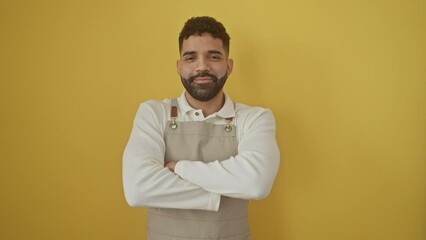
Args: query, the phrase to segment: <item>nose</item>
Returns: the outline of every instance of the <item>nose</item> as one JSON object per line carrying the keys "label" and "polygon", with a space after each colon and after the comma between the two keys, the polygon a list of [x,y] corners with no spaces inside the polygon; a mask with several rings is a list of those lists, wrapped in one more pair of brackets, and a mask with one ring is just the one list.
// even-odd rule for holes
{"label": "nose", "polygon": [[208,70],[207,71],[211,70],[210,69],[210,66],[208,60],[207,60],[203,58],[199,58],[197,62],[196,71],[200,71],[200,72]]}

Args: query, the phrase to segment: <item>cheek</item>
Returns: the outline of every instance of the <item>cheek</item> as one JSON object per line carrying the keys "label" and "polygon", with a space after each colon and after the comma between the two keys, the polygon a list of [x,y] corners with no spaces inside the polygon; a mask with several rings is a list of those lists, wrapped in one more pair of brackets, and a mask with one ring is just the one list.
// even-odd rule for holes
{"label": "cheek", "polygon": [[192,72],[191,67],[192,66],[185,65],[181,65],[178,69],[179,74],[184,77],[186,77],[190,76]]}
{"label": "cheek", "polygon": [[188,72],[184,69],[186,68],[181,67],[177,69],[179,70],[178,71],[179,75],[184,77],[188,74],[185,72]]}
{"label": "cheek", "polygon": [[215,67],[214,70],[218,76],[222,77],[223,76],[228,73],[227,68],[227,66],[225,65],[222,65]]}
{"label": "cheek", "polygon": [[186,77],[184,78],[188,78],[195,74],[196,73],[191,72],[193,71],[186,70],[186,71],[181,72],[181,76]]}

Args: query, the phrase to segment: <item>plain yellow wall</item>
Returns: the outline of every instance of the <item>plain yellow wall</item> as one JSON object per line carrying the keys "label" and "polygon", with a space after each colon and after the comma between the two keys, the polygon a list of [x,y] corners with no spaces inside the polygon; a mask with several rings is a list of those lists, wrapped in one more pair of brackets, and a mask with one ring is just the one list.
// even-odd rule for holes
{"label": "plain yellow wall", "polygon": [[178,57],[177,36],[185,20],[192,16],[211,15],[224,23],[231,35],[231,55],[235,61],[235,69],[225,89],[237,101],[272,108],[277,120],[277,136],[282,155],[282,163],[272,192],[268,199],[250,203],[250,218],[254,240],[282,239],[287,240],[426,240],[426,93],[426,2],[422,0],[370,0],[348,1],[335,0],[265,1],[196,1],[192,0],[170,1],[23,1],[1,0],[0,5],[0,100],[1,196],[0,239],[145,239],[145,210],[128,207],[124,201],[121,179],[121,156],[129,135],[133,118],[139,103],[148,99],[160,99],[177,96],[183,90],[175,70],[175,63]]}

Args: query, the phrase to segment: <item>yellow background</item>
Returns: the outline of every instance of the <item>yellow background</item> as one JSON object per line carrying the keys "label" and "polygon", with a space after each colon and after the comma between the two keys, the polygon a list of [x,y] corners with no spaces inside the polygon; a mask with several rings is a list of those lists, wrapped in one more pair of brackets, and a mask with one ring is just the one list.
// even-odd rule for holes
{"label": "yellow background", "polygon": [[23,1],[1,0],[0,5],[0,98],[1,196],[0,239],[145,239],[145,210],[127,207],[124,199],[121,180],[121,158],[138,104],[146,99],[162,99],[179,95],[183,89],[175,70],[175,63],[178,57],[177,36],[185,20],[192,16],[211,15],[224,23],[231,36],[231,55],[235,61],[235,67],[225,89],[236,101],[272,108],[277,120],[277,137],[282,154],[282,163],[272,192],[267,199],[250,203],[250,218],[254,240],[282,239],[287,240],[378,240],[426,240],[426,93],[426,2],[422,0],[370,0],[348,1],[337,0],[215,1],[99,1]]}

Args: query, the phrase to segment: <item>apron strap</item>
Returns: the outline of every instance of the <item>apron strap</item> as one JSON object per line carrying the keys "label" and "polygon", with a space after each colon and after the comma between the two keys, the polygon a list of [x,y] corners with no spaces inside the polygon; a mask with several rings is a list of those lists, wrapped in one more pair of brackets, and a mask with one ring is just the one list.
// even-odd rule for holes
{"label": "apron strap", "polygon": [[171,116],[170,116],[173,120],[173,118],[177,118],[178,112],[177,114],[177,110],[178,104],[177,99],[173,98],[175,99],[171,99]]}
{"label": "apron strap", "polygon": [[171,110],[170,115],[172,123],[170,124],[170,128],[174,130],[177,129],[178,126],[176,122],[177,117],[178,113],[177,109],[178,105],[178,103],[176,99],[174,98],[172,99],[171,100]]}
{"label": "apron strap", "polygon": [[227,124],[226,124],[225,128],[224,128],[226,132],[230,132],[232,131],[232,127],[231,124],[233,120],[233,117],[230,117],[225,119]]}

